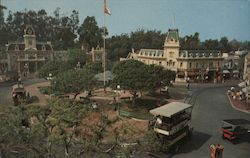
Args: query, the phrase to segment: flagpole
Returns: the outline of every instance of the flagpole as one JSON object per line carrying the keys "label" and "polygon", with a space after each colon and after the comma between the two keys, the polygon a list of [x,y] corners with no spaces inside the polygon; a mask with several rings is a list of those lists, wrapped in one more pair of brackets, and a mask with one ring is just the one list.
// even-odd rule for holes
{"label": "flagpole", "polygon": [[[106,50],[105,46],[106,42],[105,44],[106,32],[105,33],[106,29],[105,31],[106,25],[106,19],[105,10],[104,12],[104,30],[103,28],[104,32],[103,30],[104,35],[103,38],[104,38],[103,43],[104,47],[103,45],[104,49],[104,61],[103,59],[104,63],[103,65],[104,69],[104,89],[106,85],[106,71],[105,73],[106,69],[106,55],[105,48]],[[107,5],[105,3],[104,1],[104,5]]]}

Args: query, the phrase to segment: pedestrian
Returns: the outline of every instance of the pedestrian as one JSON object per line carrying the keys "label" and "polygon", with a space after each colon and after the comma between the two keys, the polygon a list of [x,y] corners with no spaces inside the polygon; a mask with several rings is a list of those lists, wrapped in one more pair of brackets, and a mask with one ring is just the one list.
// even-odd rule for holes
{"label": "pedestrian", "polygon": [[188,81],[186,86],[189,91],[190,86],[189,82]]}

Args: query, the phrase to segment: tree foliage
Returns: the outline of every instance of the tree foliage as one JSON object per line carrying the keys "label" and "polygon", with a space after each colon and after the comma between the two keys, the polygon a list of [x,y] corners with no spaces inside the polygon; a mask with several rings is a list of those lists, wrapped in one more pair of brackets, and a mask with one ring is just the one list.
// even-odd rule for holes
{"label": "tree foliage", "polygon": [[62,72],[68,69],[69,69],[70,66],[69,65],[67,62],[60,60],[53,60],[55,61],[50,61],[45,64],[39,71],[38,74],[39,72],[39,77],[45,78],[49,77],[49,74],[52,74],[52,78],[53,77]]}
{"label": "tree foliage", "polygon": [[149,78],[148,79],[147,83],[145,84],[153,84],[149,87],[153,87],[153,89],[159,88],[159,87],[164,85],[167,86],[165,85],[170,85],[170,82],[175,80],[175,76],[176,76],[175,72],[170,70],[165,69],[161,66],[155,65],[148,65],[148,71],[151,77]]}
{"label": "tree foliage", "polygon": [[83,45],[86,50],[87,51],[88,51],[93,48],[95,48],[98,46],[96,45],[102,46],[103,36],[102,38],[103,33],[101,32],[104,31],[100,28],[98,26],[94,16],[87,16],[80,27],[79,26],[78,32],[80,37],[79,38],[79,42]]}
{"label": "tree foliage", "polygon": [[175,73],[169,70],[163,70],[163,67],[151,65],[146,65],[143,63],[139,61],[135,60],[125,60],[127,61],[122,61],[115,65],[112,71],[113,71],[115,77],[113,81],[113,84],[118,85],[120,85],[122,89],[129,90],[130,92],[133,96],[133,102],[134,104],[134,100],[137,96],[137,92],[148,91],[150,91],[156,88],[159,83],[164,82],[165,84],[169,84],[169,82],[175,78]]}
{"label": "tree foliage", "polygon": [[52,82],[52,86],[55,91],[60,94],[70,93],[74,93],[75,94],[75,98],[79,93],[86,91],[85,90],[89,91],[93,90],[94,86],[95,86],[96,80],[94,77],[94,74],[87,70],[83,69],[79,69],[73,70],[75,69],[71,69],[69,70],[68,70],[63,73],[61,73],[56,76],[55,77]]}
{"label": "tree foliage", "polygon": [[[75,68],[77,67],[79,68],[84,66],[88,60],[89,60],[87,54],[86,56],[86,52],[79,49],[70,49],[68,52],[68,59],[67,63],[69,64],[70,68]],[[78,64],[80,64],[79,67],[78,66]]]}

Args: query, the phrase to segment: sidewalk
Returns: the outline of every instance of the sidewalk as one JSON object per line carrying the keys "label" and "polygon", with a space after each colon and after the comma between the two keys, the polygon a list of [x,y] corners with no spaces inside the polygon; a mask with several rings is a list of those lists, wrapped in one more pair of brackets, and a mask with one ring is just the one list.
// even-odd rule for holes
{"label": "sidewalk", "polygon": [[229,94],[225,94],[227,95],[229,100],[232,107],[237,110],[243,112],[250,114],[250,103],[247,104],[245,100],[241,101],[236,99],[234,100]]}
{"label": "sidewalk", "polygon": [[50,83],[48,82],[41,82],[43,83],[38,83],[30,85],[29,84],[26,88],[25,86],[26,91],[30,93],[31,96],[37,96],[39,100],[39,104],[44,105],[47,103],[47,99],[51,98],[50,97],[50,96],[42,94],[38,88],[39,87],[44,87],[49,86]]}

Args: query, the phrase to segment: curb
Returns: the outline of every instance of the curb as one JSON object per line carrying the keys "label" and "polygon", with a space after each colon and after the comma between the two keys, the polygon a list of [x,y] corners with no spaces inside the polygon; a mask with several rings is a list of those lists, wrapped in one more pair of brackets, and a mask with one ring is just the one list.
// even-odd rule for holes
{"label": "curb", "polygon": [[250,111],[240,109],[240,108],[234,106],[233,102],[232,102],[230,97],[226,92],[226,94],[231,105],[235,110],[249,114],[250,114]]}

